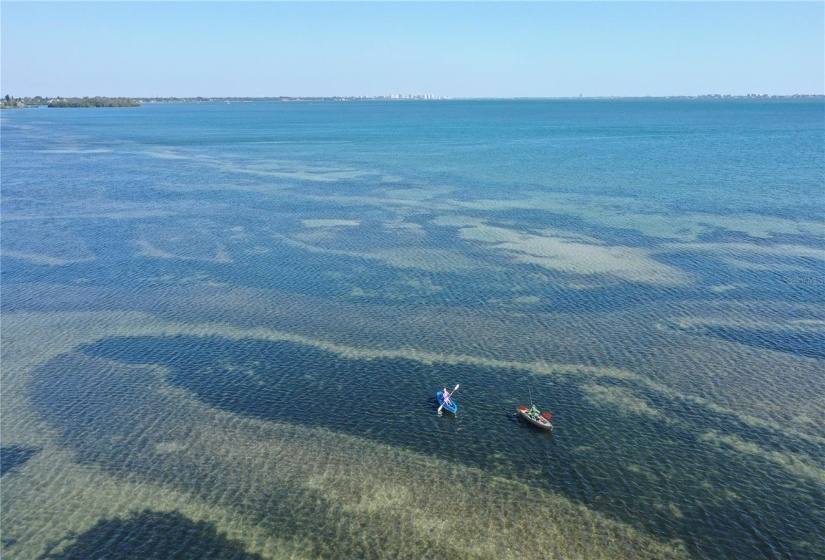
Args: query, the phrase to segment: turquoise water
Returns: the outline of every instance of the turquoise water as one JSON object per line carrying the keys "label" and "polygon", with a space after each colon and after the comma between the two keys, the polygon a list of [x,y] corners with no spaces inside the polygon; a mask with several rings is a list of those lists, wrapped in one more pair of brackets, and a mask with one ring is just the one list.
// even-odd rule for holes
{"label": "turquoise water", "polygon": [[[820,100],[482,101],[150,104],[134,109],[33,109],[2,112],[2,550],[8,557],[427,558],[442,555],[477,558],[825,558],[825,441],[823,393],[825,262],[825,104]],[[540,432],[513,414],[530,400],[553,413],[554,433]],[[438,417],[434,391],[458,383],[460,414]]]}

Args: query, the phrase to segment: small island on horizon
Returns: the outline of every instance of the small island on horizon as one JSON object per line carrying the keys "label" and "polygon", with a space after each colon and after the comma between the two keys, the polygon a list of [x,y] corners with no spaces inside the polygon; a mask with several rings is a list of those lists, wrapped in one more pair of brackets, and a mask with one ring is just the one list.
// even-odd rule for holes
{"label": "small island on horizon", "polygon": [[48,102],[48,107],[137,107],[141,105],[141,102],[127,97],[117,97],[113,98],[96,96],[97,97],[69,98],[61,98],[53,99]]}

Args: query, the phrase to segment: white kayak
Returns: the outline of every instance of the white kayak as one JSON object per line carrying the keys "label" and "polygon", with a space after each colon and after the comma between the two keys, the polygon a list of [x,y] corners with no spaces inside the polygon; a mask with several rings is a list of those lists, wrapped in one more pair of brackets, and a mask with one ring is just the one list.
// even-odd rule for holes
{"label": "white kayak", "polygon": [[523,405],[519,405],[518,412],[525,420],[543,429],[552,430],[553,427],[549,420],[552,414],[545,412],[532,416],[527,408]]}

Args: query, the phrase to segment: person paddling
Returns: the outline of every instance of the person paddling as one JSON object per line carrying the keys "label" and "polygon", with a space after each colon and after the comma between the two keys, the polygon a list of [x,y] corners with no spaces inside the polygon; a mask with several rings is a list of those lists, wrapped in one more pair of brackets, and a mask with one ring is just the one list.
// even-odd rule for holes
{"label": "person paddling", "polygon": [[458,408],[456,403],[452,402],[451,397],[459,388],[459,384],[456,385],[452,392],[448,391],[446,387],[441,391],[436,391],[436,396],[440,404],[440,405],[437,411],[438,415],[441,416],[442,410],[445,406],[452,413],[455,415]]}

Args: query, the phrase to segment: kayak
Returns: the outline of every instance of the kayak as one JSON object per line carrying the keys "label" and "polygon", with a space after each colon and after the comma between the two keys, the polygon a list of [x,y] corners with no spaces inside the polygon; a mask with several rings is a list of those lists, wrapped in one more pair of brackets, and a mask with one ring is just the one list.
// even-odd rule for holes
{"label": "kayak", "polygon": [[439,391],[435,394],[440,405],[443,405],[443,408],[454,414],[457,414],[457,404],[453,398],[450,399],[450,404],[446,404],[442,398],[443,391]]}
{"label": "kayak", "polygon": [[553,429],[552,425],[548,419],[540,414],[534,419],[529,415],[528,410],[525,406],[521,405],[518,408],[518,412],[524,419],[533,424],[541,428],[549,430]]}

